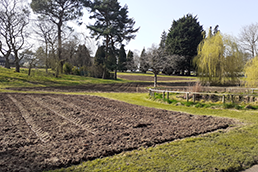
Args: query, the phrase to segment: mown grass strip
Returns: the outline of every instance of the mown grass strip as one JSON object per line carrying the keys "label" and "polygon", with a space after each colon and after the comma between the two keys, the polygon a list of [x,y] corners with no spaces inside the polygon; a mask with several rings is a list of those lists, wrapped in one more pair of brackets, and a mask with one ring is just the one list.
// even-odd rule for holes
{"label": "mown grass strip", "polygon": [[88,161],[76,166],[55,170],[54,171],[127,171],[224,171],[237,171],[248,168],[253,164],[257,163],[258,159],[258,112],[249,110],[236,111],[220,109],[201,109],[190,107],[180,107],[167,104],[163,104],[149,100],[146,93],[88,93],[86,94],[101,96],[143,106],[151,107],[184,112],[200,115],[209,115],[221,117],[233,118],[245,123],[245,125],[241,125],[229,130],[221,130],[205,135],[178,140],[146,149],[136,150],[130,152],[126,152],[110,157]]}
{"label": "mown grass strip", "polygon": [[111,80],[105,79],[106,80],[96,78],[79,76],[73,75],[62,75],[58,78],[56,78],[51,70],[50,69],[48,74],[47,75],[43,69],[33,69],[31,75],[32,76],[28,76],[28,69],[25,69],[21,68],[20,73],[15,72],[14,69],[6,69],[2,67],[0,67],[0,88],[15,87],[39,87],[60,86],[71,86],[87,84],[102,84],[121,83],[125,83],[130,81],[122,79],[115,80]]}

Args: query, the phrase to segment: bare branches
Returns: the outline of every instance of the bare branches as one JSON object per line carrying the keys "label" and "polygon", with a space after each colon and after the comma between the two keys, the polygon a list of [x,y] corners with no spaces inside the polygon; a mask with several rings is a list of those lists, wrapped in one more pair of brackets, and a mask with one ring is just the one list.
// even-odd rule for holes
{"label": "bare branches", "polygon": [[7,49],[4,52],[2,47],[1,49],[1,53],[5,56],[7,61],[9,56],[12,51],[15,54],[16,71],[19,72],[19,63],[21,59],[21,58],[18,57],[18,51],[22,49],[24,47],[25,43],[25,39],[28,35],[25,28],[28,26],[29,22],[29,16],[30,14],[28,10],[28,7],[24,6],[23,8],[22,3],[22,1],[18,0],[1,0],[0,3],[0,37],[4,39],[3,46]]}
{"label": "bare branches", "polygon": [[257,49],[258,33],[258,23],[254,24],[253,24],[246,26],[243,27],[239,36],[239,39],[241,43],[244,50],[251,54],[251,58],[255,57],[257,54]]}

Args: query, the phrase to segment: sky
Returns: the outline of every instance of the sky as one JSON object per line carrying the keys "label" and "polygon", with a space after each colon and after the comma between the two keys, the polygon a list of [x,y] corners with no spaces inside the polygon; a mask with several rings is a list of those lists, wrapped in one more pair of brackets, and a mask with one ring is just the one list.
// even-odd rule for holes
{"label": "sky", "polygon": [[[130,41],[125,47],[125,49],[140,53],[144,47],[148,49],[154,44],[159,44],[161,35],[163,31],[168,32],[171,27],[173,20],[177,20],[187,14],[192,14],[193,16],[197,16],[199,22],[203,27],[207,32],[210,26],[214,27],[219,24],[219,29],[222,34],[229,34],[238,37],[242,27],[258,22],[257,8],[258,6],[258,0],[216,0],[212,1],[206,0],[118,0],[123,7],[127,3],[130,18],[132,18],[136,21],[135,28],[141,27],[140,29],[136,34],[136,38]],[[86,25],[94,22],[89,20],[89,14],[85,9],[83,20],[84,24],[79,28],[74,25],[77,31],[86,33],[90,37],[89,30],[86,30]],[[97,48],[95,41],[89,41],[88,44],[93,52],[93,56]]]}
{"label": "sky", "polygon": [[230,34],[237,37],[240,32],[242,27],[258,22],[258,17],[257,13],[258,1],[256,0],[216,0],[212,1],[206,0],[140,0],[118,0],[123,7],[126,3],[128,5],[129,17],[134,18],[135,22],[136,20],[135,28],[140,27],[140,28],[135,39],[130,41],[131,42],[125,46],[126,50],[135,50],[142,51],[143,48],[150,48],[152,44],[159,44],[161,35],[161,33],[165,30],[167,33],[170,28],[173,20],[177,20],[185,15],[189,13],[195,16],[197,15],[198,19],[204,30],[208,30],[211,25],[213,28],[217,25],[219,25],[219,30],[224,34]]}

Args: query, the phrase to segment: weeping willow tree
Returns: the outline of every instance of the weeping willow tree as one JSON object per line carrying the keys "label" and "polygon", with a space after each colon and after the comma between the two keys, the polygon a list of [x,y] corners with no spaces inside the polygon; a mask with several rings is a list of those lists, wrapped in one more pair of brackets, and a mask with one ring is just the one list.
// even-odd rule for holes
{"label": "weeping willow tree", "polygon": [[198,70],[198,75],[200,79],[203,84],[220,85],[230,84],[234,84],[238,79],[239,74],[242,72],[244,64],[244,53],[240,50],[238,45],[233,37],[228,36],[224,36],[218,31],[215,35],[210,35],[201,42],[198,47],[198,55],[195,57],[194,62]]}
{"label": "weeping willow tree", "polygon": [[249,87],[257,87],[258,85],[258,81],[257,83],[258,79],[258,58],[257,56],[247,62],[244,69],[245,74],[246,78],[246,86]]}

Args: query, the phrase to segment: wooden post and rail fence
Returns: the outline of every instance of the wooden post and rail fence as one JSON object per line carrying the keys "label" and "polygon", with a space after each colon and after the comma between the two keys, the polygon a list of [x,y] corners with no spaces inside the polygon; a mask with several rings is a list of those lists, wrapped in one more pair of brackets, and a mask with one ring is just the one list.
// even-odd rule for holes
{"label": "wooden post and rail fence", "polygon": [[[197,98],[202,99],[199,97],[206,97],[206,99],[211,100],[213,95],[214,96],[220,97],[221,102],[224,104],[228,101],[231,103],[241,102],[245,101],[247,103],[258,102],[258,94],[254,94],[254,90],[258,90],[257,88],[252,88],[248,90],[247,89],[248,94],[244,94],[228,93],[214,93],[196,92],[178,91],[159,90],[157,89],[149,89],[149,95],[153,97],[155,97],[155,93],[162,93],[162,97],[164,101],[165,100],[165,96],[166,94],[166,99],[169,100],[169,94],[172,93],[180,94],[184,94],[183,98],[188,102],[191,98],[193,102],[195,102],[199,99]],[[252,92],[251,93],[251,94],[248,93]]]}

